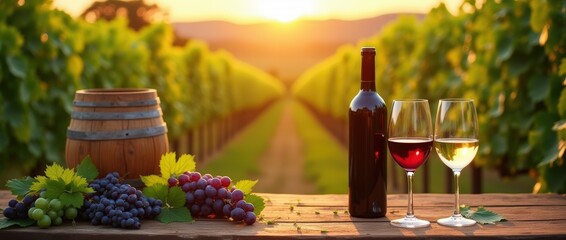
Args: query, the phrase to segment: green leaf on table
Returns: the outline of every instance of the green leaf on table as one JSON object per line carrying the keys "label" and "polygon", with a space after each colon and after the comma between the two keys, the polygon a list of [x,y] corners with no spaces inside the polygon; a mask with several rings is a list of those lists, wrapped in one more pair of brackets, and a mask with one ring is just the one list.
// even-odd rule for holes
{"label": "green leaf on table", "polygon": [[255,194],[250,194],[245,196],[245,201],[254,205],[254,213],[258,216],[259,216],[265,207],[265,202],[264,198]]}
{"label": "green leaf on table", "polygon": [[99,173],[90,156],[88,154],[81,162],[77,167],[76,172],[77,170],[77,175],[81,176],[87,180],[87,181],[91,181],[95,179],[98,175]]}
{"label": "green leaf on table", "polygon": [[251,180],[240,180],[242,181],[238,181],[235,185],[236,188],[240,190],[245,194],[248,194],[252,192],[253,187],[257,184],[258,180],[253,181]]}
{"label": "green leaf on table", "polygon": [[181,187],[176,186],[174,187],[169,188],[169,191],[167,195],[167,203],[170,207],[175,208],[180,207],[184,207],[186,201],[185,198],[185,194],[182,190]]}
{"label": "green leaf on table", "polygon": [[11,190],[12,194],[16,195],[19,197],[23,197],[28,193],[30,192],[30,188],[35,181],[35,179],[28,176],[28,177],[21,179],[16,179],[8,180],[6,184],[6,188],[7,187]]}
{"label": "green leaf on table", "polygon": [[8,228],[14,226],[24,227],[28,227],[33,225],[35,224],[35,220],[31,219],[11,219],[5,218],[1,220],[0,221],[0,229]]}
{"label": "green leaf on table", "polygon": [[157,184],[147,187],[145,187],[143,191],[143,194],[148,197],[153,197],[153,198],[162,200],[165,204],[168,194],[168,186],[166,185]]}
{"label": "green leaf on table", "polygon": [[186,207],[182,206],[184,207],[168,208],[162,208],[161,213],[155,218],[158,220],[163,223],[180,222],[189,222],[193,221],[193,220],[189,211]]}
{"label": "green leaf on table", "polygon": [[468,206],[462,205],[460,208],[462,216],[466,218],[475,220],[477,223],[482,224],[494,224],[497,222],[506,220],[504,217],[492,211],[490,211],[481,206],[477,208],[476,212]]}

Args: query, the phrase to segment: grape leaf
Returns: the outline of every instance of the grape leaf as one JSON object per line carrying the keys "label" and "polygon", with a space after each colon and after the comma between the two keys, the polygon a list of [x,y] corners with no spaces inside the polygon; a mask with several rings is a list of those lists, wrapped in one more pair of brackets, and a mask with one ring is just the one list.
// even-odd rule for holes
{"label": "grape leaf", "polygon": [[177,161],[175,152],[169,152],[161,156],[160,165],[161,177],[167,180],[168,178],[172,176],[176,177],[187,171],[194,171],[196,164],[194,161],[194,156],[186,154],[183,154]]}
{"label": "grape leaf", "polygon": [[487,210],[483,207],[478,207],[476,211],[472,210],[469,206],[462,205],[460,208],[462,216],[466,218],[472,219],[481,224],[494,224],[499,221],[505,221],[506,219],[502,216],[492,211]]}
{"label": "grape leaf", "polygon": [[254,213],[258,216],[259,216],[265,207],[265,202],[264,198],[255,194],[248,194],[250,195],[246,195],[245,198],[246,202],[248,202],[254,205]]}
{"label": "grape leaf", "polygon": [[178,160],[175,165],[175,167],[173,173],[176,177],[187,171],[194,171],[196,167],[196,164],[194,160],[194,156],[192,155],[187,154],[183,154]]}
{"label": "grape leaf", "polygon": [[141,179],[144,184],[148,187],[150,187],[154,185],[167,185],[167,180],[157,175],[151,175],[147,176],[141,176]]}
{"label": "grape leaf", "polygon": [[163,223],[180,222],[189,222],[193,221],[193,220],[189,211],[186,207],[179,207],[175,208],[162,208],[161,213],[155,218],[158,220]]}
{"label": "grape leaf", "polygon": [[60,177],[64,174],[64,168],[56,163],[55,163],[50,166],[47,166],[46,170],[45,171],[45,176],[50,179],[56,179]]}
{"label": "grape leaf", "polygon": [[258,180],[253,181],[251,180],[240,180],[242,181],[238,181],[235,185],[236,188],[241,190],[244,194],[248,194],[251,193],[253,188],[258,181]]}
{"label": "grape leaf", "polygon": [[164,203],[167,198],[168,194],[168,186],[164,185],[156,184],[151,186],[143,188],[143,194],[148,197],[153,197],[153,198],[162,200]]}
{"label": "grape leaf", "polygon": [[181,187],[175,186],[176,187],[169,188],[169,191],[167,197],[167,203],[170,207],[174,208],[179,207],[184,207],[186,201],[185,198],[185,194],[182,190]]}
{"label": "grape leaf", "polygon": [[11,219],[5,218],[1,220],[0,221],[0,229],[2,229],[14,226],[24,227],[28,227],[33,225],[35,224],[35,220],[31,219]]}
{"label": "grape leaf", "polygon": [[162,155],[162,156],[160,160],[160,165],[161,177],[167,179],[171,176],[174,170],[176,162],[176,156],[174,152],[169,152]]}
{"label": "grape leaf", "polygon": [[81,162],[77,167],[76,172],[77,170],[77,175],[78,175],[84,178],[88,181],[92,181],[93,180],[97,177],[99,173],[90,156],[88,154]]}
{"label": "grape leaf", "polygon": [[43,176],[38,176],[34,178],[36,181],[32,183],[31,187],[30,188],[30,192],[37,193],[39,193],[43,188],[45,186],[48,179],[47,177]]}
{"label": "grape leaf", "polygon": [[10,188],[12,194],[16,195],[19,197],[23,197],[28,193],[30,192],[30,188],[35,181],[36,180],[32,178],[28,176],[29,177],[27,177],[23,179],[16,179],[8,180],[6,184],[6,187]]}
{"label": "grape leaf", "polygon": [[78,192],[70,193],[65,192],[60,195],[59,194],[59,199],[60,199],[63,206],[71,206],[76,208],[80,208],[83,204],[84,200],[83,202],[84,197],[83,197],[82,193]]}
{"label": "grape leaf", "polygon": [[65,187],[66,187],[65,183],[61,180],[54,180],[50,179],[46,181],[45,190],[45,197],[50,199],[59,198],[59,196],[65,192]]}

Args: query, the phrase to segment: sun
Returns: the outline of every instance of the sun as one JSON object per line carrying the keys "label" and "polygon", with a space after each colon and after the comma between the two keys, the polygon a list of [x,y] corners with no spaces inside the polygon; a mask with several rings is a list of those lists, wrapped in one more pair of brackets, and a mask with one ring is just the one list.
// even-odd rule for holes
{"label": "sun", "polygon": [[256,10],[258,14],[265,18],[277,21],[283,23],[287,23],[291,22],[312,12],[313,8],[311,2],[306,0],[260,0],[255,2]]}

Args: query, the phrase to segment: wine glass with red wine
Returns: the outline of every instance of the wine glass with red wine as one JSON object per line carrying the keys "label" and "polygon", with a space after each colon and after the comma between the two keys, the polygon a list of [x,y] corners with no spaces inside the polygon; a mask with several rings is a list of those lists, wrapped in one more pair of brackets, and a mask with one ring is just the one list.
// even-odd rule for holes
{"label": "wine glass with red wine", "polygon": [[404,228],[420,228],[430,226],[430,221],[419,219],[414,215],[413,206],[413,176],[417,168],[427,160],[433,145],[433,133],[431,115],[428,100],[422,99],[408,99],[406,100],[394,100],[388,127],[388,145],[390,153],[394,160],[406,171],[408,187],[408,209],[405,217],[400,219],[392,220],[391,225]]}

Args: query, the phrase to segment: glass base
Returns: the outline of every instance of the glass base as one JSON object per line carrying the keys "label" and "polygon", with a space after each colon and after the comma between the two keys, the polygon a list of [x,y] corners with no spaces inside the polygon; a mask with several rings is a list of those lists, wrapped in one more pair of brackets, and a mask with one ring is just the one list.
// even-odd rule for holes
{"label": "glass base", "polygon": [[426,220],[419,219],[417,218],[413,215],[414,216],[405,216],[404,218],[393,220],[389,223],[393,226],[403,228],[421,228],[430,226],[430,222]]}
{"label": "glass base", "polygon": [[437,223],[444,226],[455,227],[462,227],[471,226],[476,224],[476,221],[462,217],[461,215],[455,215],[450,217],[437,220]]}

